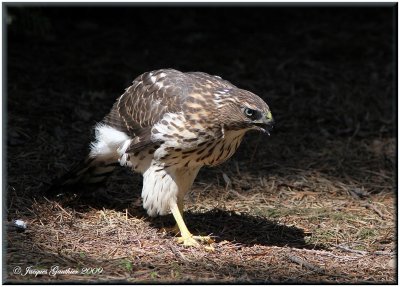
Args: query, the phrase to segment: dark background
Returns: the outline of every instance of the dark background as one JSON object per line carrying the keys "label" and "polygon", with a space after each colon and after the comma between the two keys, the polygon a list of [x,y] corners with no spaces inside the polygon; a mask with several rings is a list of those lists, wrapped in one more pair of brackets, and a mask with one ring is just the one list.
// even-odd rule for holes
{"label": "dark background", "polygon": [[[315,153],[337,146],[334,141],[349,145],[348,139],[356,140],[390,138],[396,134],[395,61],[395,44],[393,22],[396,18],[394,7],[361,6],[331,7],[327,6],[317,7],[308,6],[282,7],[264,5],[249,7],[214,6],[209,7],[141,6],[111,7],[7,7],[6,60],[8,167],[10,177],[21,172],[23,161],[14,159],[14,154],[33,152],[39,161],[34,172],[49,181],[54,174],[49,175],[49,169],[58,175],[64,172],[57,164],[70,165],[86,154],[92,126],[108,112],[114,101],[130,84],[135,77],[146,71],[162,68],[173,68],[184,71],[202,71],[220,76],[261,96],[269,105],[276,120],[276,128],[268,144],[262,145],[260,154],[253,154],[252,137],[237,154],[239,160],[252,159],[251,164],[280,164],[301,167],[312,157],[318,160],[317,166],[332,164],[331,172],[342,174],[351,172],[345,168],[347,152],[336,154],[332,158],[315,157]],[[392,169],[393,159],[389,157],[382,160],[383,167]],[[255,157],[262,155],[267,152],[265,161],[253,161]]]}
{"label": "dark background", "polygon": [[[284,255],[293,252],[292,248],[336,250],[335,245],[344,243],[354,249],[363,243],[368,251],[383,250],[392,251],[396,242],[394,230],[396,179],[397,97],[397,4],[329,6],[320,4],[288,6],[266,5],[250,6],[194,5],[134,6],[48,6],[4,4],[3,32],[4,137],[6,141],[6,216],[8,221],[19,218],[28,222],[28,233],[8,232],[7,258],[9,273],[17,280],[25,279],[12,274],[12,264],[49,264],[70,262],[74,266],[79,262],[105,264],[111,278],[147,280],[154,268],[167,279],[174,281],[169,263],[179,262],[183,273],[193,280],[226,277],[229,283],[245,275],[253,282],[297,282],[295,278],[302,278],[303,282],[365,282],[392,282],[394,269],[387,266],[386,257],[373,255],[363,256],[354,268],[348,268],[349,261],[323,261],[326,269],[338,270],[347,276],[331,277],[306,271],[302,265],[288,261]],[[217,239],[217,254],[199,253],[204,262],[197,267],[190,262],[183,263],[167,252],[173,242],[171,235],[161,235],[162,218],[148,219],[140,204],[141,177],[120,168],[101,190],[95,190],[93,197],[50,201],[41,196],[53,179],[63,174],[87,154],[93,126],[107,114],[115,100],[143,72],[161,68],[172,68],[184,71],[201,71],[220,76],[238,86],[256,93],[268,103],[277,124],[270,137],[250,132],[232,159],[217,168],[202,168],[187,199],[185,218],[191,231],[200,234],[214,234]],[[121,271],[120,263],[111,260],[118,246],[118,256],[128,256],[136,270]],[[121,220],[117,235],[114,227],[98,220],[100,210],[106,212],[116,223],[126,211],[127,219]],[[84,260],[78,252],[76,246],[91,247]],[[223,172],[233,181],[232,190],[226,188]],[[307,251],[301,255],[315,263],[316,254]],[[146,243],[147,248],[133,249],[136,239]],[[195,251],[174,244],[188,257]],[[164,251],[152,256],[154,245]],[[120,231],[126,244],[118,245]],[[221,260],[228,264],[225,270],[218,265]],[[258,256],[242,262],[252,252]],[[369,218],[367,227],[359,223]],[[85,195],[90,188],[81,187]],[[361,230],[369,235],[362,238]],[[211,270],[209,262],[216,262]],[[103,232],[99,241],[98,230]],[[242,249],[238,244],[249,246]]]}

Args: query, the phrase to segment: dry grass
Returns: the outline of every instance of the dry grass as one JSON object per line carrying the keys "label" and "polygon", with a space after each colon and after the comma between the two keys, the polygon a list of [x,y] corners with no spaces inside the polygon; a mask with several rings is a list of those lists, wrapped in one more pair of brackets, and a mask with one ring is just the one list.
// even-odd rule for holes
{"label": "dry grass", "polygon": [[[53,265],[75,268],[84,267],[103,267],[102,275],[93,276],[71,275],[54,278],[48,276],[36,277],[37,280],[109,281],[122,280],[133,282],[204,282],[208,281],[245,282],[392,282],[394,278],[394,208],[393,197],[387,194],[372,195],[365,200],[355,199],[342,187],[336,187],[329,180],[325,180],[325,187],[332,190],[323,191],[324,186],[315,191],[298,190],[298,181],[285,180],[285,185],[273,177],[260,178],[248,176],[243,178],[236,175],[238,185],[255,186],[241,193],[239,188],[227,190],[215,183],[198,182],[188,198],[189,210],[186,214],[188,224],[195,233],[215,235],[215,252],[211,253],[203,249],[185,248],[176,243],[171,235],[161,233],[161,227],[172,224],[172,218],[161,219],[149,219],[137,204],[139,192],[132,203],[126,203],[125,209],[93,208],[81,201],[60,204],[55,201],[34,202],[28,217],[21,217],[28,222],[28,230],[22,234],[11,230],[8,248],[8,271],[17,266],[39,266],[50,269]],[[21,281],[20,276],[10,274],[9,280]],[[302,178],[311,181],[315,178],[311,175]],[[369,208],[364,204],[370,204],[374,209]],[[260,181],[269,182],[263,185]]]}
{"label": "dry grass", "polygon": [[[142,41],[131,45],[132,27],[110,11],[116,24],[77,19],[73,22],[44,21],[46,30],[52,31],[41,40],[41,27],[34,28],[34,38],[15,28],[10,28],[8,84],[7,217],[6,282],[111,282],[158,283],[162,282],[291,283],[395,283],[397,279],[395,261],[395,159],[396,141],[393,135],[395,127],[392,117],[392,64],[390,39],[390,19],[383,11],[354,21],[351,13],[332,12],[332,17],[311,13],[307,19],[296,13],[291,14],[296,30],[290,25],[264,33],[263,14],[254,13],[254,32],[239,48],[235,42],[217,42],[212,55],[206,54],[198,45],[218,38],[213,30],[197,32],[194,20],[203,17],[189,13],[183,28],[176,28],[171,49],[162,43],[143,53],[143,44],[161,39],[149,23],[143,22],[151,33],[140,34]],[[121,168],[102,186],[77,188],[78,197],[68,196],[49,200],[41,195],[53,178],[62,174],[75,162],[85,155],[90,127],[105,114],[120,91],[139,73],[156,67],[173,65],[165,59],[175,59],[179,69],[212,71],[267,98],[278,124],[270,138],[250,133],[235,156],[220,168],[203,168],[186,200],[186,221],[193,233],[215,236],[214,253],[204,249],[186,248],[176,243],[173,236],[162,232],[162,228],[173,224],[172,216],[149,219],[140,204],[141,177]],[[102,274],[34,275],[21,276],[12,272],[16,266],[48,270],[57,264],[61,269],[102,268]],[[13,228],[11,222],[20,218],[29,224],[24,232]],[[223,35],[234,37],[235,25]],[[137,15],[128,21],[145,21]],[[283,30],[291,40],[280,38]],[[188,51],[197,52],[196,56],[187,55]],[[244,59],[241,51],[249,51]],[[152,56],[138,58],[135,54]],[[337,54],[323,54],[333,50]]]}

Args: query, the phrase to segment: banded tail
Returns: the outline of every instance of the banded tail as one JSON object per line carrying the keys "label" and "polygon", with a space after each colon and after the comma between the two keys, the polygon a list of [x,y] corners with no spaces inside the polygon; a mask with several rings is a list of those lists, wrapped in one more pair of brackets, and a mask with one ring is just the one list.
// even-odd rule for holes
{"label": "banded tail", "polygon": [[105,180],[114,170],[116,166],[120,166],[120,164],[112,158],[107,159],[101,158],[92,157],[88,157],[76,165],[68,172],[66,174],[55,180],[53,182],[51,186],[47,192],[49,194],[58,189],[65,187],[71,186],[82,183],[83,184],[90,184],[99,183]]}

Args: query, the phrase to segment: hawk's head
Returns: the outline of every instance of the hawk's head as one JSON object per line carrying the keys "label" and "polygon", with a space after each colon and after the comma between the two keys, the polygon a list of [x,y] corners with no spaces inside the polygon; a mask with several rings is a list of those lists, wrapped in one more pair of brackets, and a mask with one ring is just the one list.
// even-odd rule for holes
{"label": "hawk's head", "polygon": [[221,119],[227,130],[241,130],[245,131],[252,130],[256,130],[264,132],[268,134],[273,127],[274,121],[269,106],[258,96],[248,91],[240,89],[233,89],[229,90],[227,89],[217,100],[219,106],[219,110],[222,114]]}

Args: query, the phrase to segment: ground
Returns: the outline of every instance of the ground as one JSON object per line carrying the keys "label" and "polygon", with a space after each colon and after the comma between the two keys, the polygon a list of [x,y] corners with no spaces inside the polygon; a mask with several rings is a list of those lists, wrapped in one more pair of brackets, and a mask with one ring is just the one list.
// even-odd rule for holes
{"label": "ground", "polygon": [[[62,8],[8,8],[5,111],[7,146],[6,150],[5,217],[4,282],[65,282],[200,283],[397,283],[395,220],[396,212],[396,103],[394,76],[395,66],[393,8],[325,8],[285,7],[229,8],[225,7],[149,8],[132,6],[127,8]],[[72,195],[48,198],[42,195],[54,180],[86,155],[93,125],[107,113],[115,100],[138,74],[165,67],[216,74],[261,96],[269,104],[276,121],[276,126],[270,137],[255,133],[248,134],[235,156],[228,162],[215,168],[203,168],[186,200],[185,218],[192,233],[214,236],[214,253],[204,248],[187,248],[177,243],[173,235],[163,232],[162,228],[173,225],[172,216],[149,218],[141,206],[141,176],[120,167],[103,186],[82,186]],[[15,228],[12,221],[19,219],[27,223],[26,230]],[[48,274],[25,274],[30,267],[32,272]],[[62,274],[51,270],[57,266]]]}

